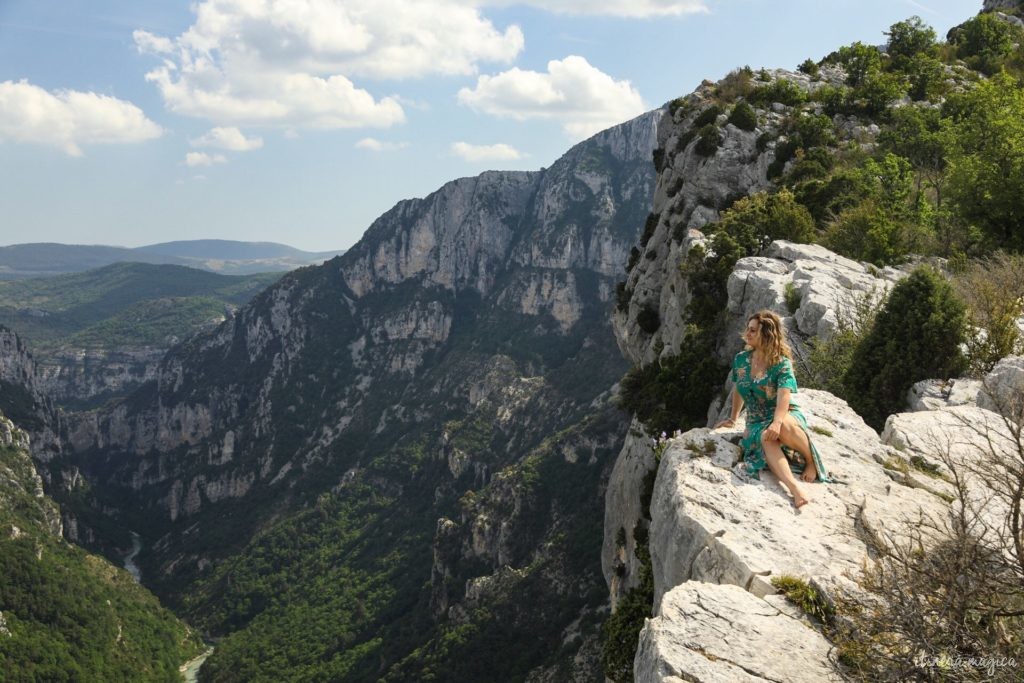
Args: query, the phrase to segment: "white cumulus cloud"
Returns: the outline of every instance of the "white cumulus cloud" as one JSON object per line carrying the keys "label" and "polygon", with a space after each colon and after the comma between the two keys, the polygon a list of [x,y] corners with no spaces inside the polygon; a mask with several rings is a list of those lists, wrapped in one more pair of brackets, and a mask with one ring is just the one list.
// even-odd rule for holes
{"label": "white cumulus cloud", "polygon": [[141,109],[127,101],[91,92],[59,90],[52,93],[25,80],[0,82],[0,140],[56,146],[72,156],[82,156],[82,145],[136,143],[160,137],[163,132],[160,126],[147,118]]}
{"label": "white cumulus cloud", "polygon": [[224,155],[214,154],[213,155],[201,152],[190,152],[186,154],[184,163],[189,167],[211,166],[215,164],[226,163],[227,159]]}
{"label": "white cumulus cloud", "polygon": [[509,63],[523,50],[523,32],[515,25],[500,30],[482,16],[477,5],[461,0],[203,0],[194,6],[195,21],[185,32],[171,39],[136,30],[134,37],[138,50],[160,56],[163,62],[146,75],[159,89],[168,108],[177,113],[208,119],[222,125],[267,124],[304,128],[387,127],[404,121],[404,112],[398,97],[377,97],[354,83],[354,78],[398,79],[438,74],[475,74],[480,62]]}
{"label": "white cumulus cloud", "polygon": [[603,129],[637,116],[646,109],[639,92],[627,81],[618,81],[593,66],[581,56],[569,56],[562,60],[553,60],[548,63],[546,73],[513,68],[493,76],[481,75],[474,88],[462,88],[458,94],[458,102],[477,111],[514,120],[549,119],[561,122],[566,133],[574,139],[582,139]]}
{"label": "white cumulus cloud", "polygon": [[644,18],[658,16],[677,16],[708,11],[706,3],[701,0],[481,0],[482,3],[498,6],[519,5],[532,5],[548,11],[567,14],[600,15],[634,18]]}
{"label": "white cumulus cloud", "polygon": [[190,144],[194,147],[211,147],[238,152],[249,151],[263,148],[263,139],[259,137],[247,138],[237,127],[215,127],[199,138],[190,140]]}
{"label": "white cumulus cloud", "polygon": [[381,141],[372,137],[368,137],[362,139],[355,143],[355,147],[359,149],[363,149],[376,152],[394,151],[408,147],[410,143],[404,142],[393,142]]}
{"label": "white cumulus cloud", "polygon": [[489,145],[475,145],[460,141],[451,146],[452,153],[468,162],[511,160],[521,159],[523,155],[513,147],[504,143],[500,143]]}

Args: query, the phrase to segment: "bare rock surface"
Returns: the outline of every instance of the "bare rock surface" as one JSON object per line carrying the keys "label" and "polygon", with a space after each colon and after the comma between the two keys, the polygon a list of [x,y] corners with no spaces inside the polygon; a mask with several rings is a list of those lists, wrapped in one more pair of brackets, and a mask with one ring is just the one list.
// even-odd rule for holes
{"label": "bare rock surface", "polygon": [[737,586],[708,583],[690,582],[673,589],[667,596],[660,614],[649,621],[641,635],[635,666],[635,680],[639,683],[666,683],[680,681],[766,681],[813,682],[842,680],[827,663],[831,645],[826,639],[799,620]]}
{"label": "bare rock surface", "polygon": [[[760,481],[747,478],[740,460],[739,430],[693,429],[670,441],[661,459],[651,505],[650,546],[655,585],[654,616],[643,632],[636,667],[637,681],[712,680],[827,680],[834,676],[821,635],[780,611],[771,578],[788,574],[810,582],[829,596],[852,586],[869,556],[870,537],[898,537],[925,515],[937,521],[944,516],[949,504],[934,491],[900,475],[901,454],[889,446],[842,401],[827,393],[811,390],[798,395],[812,431],[812,437],[836,483],[804,485],[814,502],[799,512],[774,476],[762,471]],[[738,637],[729,637],[722,651],[707,648],[722,636],[703,640],[693,634],[694,623],[712,630],[726,628]],[[789,647],[772,647],[769,654],[765,646],[793,636],[800,633],[794,657]],[[935,418],[941,411],[908,415]]]}

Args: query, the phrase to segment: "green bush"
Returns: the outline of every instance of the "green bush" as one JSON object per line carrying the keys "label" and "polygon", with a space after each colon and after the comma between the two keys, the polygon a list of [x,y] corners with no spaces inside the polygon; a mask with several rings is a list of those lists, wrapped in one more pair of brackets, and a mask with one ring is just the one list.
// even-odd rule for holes
{"label": "green bush", "polygon": [[956,46],[957,56],[966,61],[968,65],[988,75],[997,73],[1006,58],[1012,54],[1016,44],[1024,42],[1024,30],[998,18],[992,14],[985,13],[974,17],[950,32],[950,42]]}
{"label": "green bush", "polygon": [[924,100],[931,101],[937,100],[947,89],[945,80],[946,74],[942,63],[936,58],[926,54],[920,54],[913,57],[908,61],[904,70],[907,76],[909,84],[909,89],[908,93],[913,100],[918,101]]}
{"label": "green bush", "polygon": [[774,103],[779,103],[789,106],[797,106],[807,101],[807,93],[795,83],[785,79],[778,79],[768,84],[754,88],[747,100],[756,106],[767,107]]}
{"label": "green bush", "polygon": [[851,94],[854,104],[863,112],[871,116],[877,117],[885,112],[893,102],[906,95],[909,89],[909,84],[905,77],[897,73],[883,73],[877,72],[868,75],[856,86]]}
{"label": "green bush", "polygon": [[870,75],[880,71],[882,64],[881,55],[876,47],[866,45],[858,41],[850,45],[840,48],[835,54],[835,61],[844,67],[847,73],[847,83],[855,87],[861,84]]}
{"label": "green bush", "polygon": [[716,123],[718,116],[722,113],[722,109],[718,105],[712,104],[701,112],[696,118],[692,126],[695,129],[699,129],[707,125]]}
{"label": "green bush", "polygon": [[746,131],[754,131],[757,125],[757,116],[755,110],[747,102],[741,101],[735,105],[728,119],[728,123]]}
{"label": "green bush", "polygon": [[947,154],[948,171],[946,176],[947,196],[952,200],[956,215],[964,224],[977,226],[985,233],[992,247],[1024,251],[1024,214],[1021,210],[1021,198],[1024,194],[1024,91],[1016,80],[1004,73],[982,82],[969,92],[949,98],[942,111],[950,120]]}
{"label": "green bush", "polygon": [[701,128],[699,132],[699,139],[694,149],[696,153],[702,156],[707,157],[713,156],[721,144],[722,139],[718,128],[714,123],[709,123]]}
{"label": "green bush", "polygon": [[885,35],[889,36],[887,47],[887,52],[893,60],[908,59],[932,51],[936,43],[936,33],[931,27],[926,25],[920,17],[914,16],[906,20],[893,24]]}
{"label": "green bush", "polygon": [[620,405],[643,422],[648,433],[671,432],[678,428],[687,429],[704,424],[708,405],[724,380],[727,368],[717,362],[711,335],[698,335],[683,342],[680,354],[631,369],[621,380]]}
{"label": "green bush", "polygon": [[921,267],[894,286],[887,302],[878,314],[871,331],[854,352],[850,368],[844,378],[848,403],[874,428],[880,431],[888,415],[904,409],[907,391],[914,383],[923,379],[957,377],[965,370],[966,364],[960,349],[966,335],[965,305],[957,298],[950,284],[931,268]]}
{"label": "green bush", "polygon": [[815,79],[819,75],[820,71],[818,64],[811,59],[809,57],[797,67],[799,71]]}
{"label": "green bush", "polygon": [[714,234],[723,233],[730,235],[744,251],[746,256],[761,253],[773,240],[782,239],[798,242],[814,242],[816,233],[814,222],[807,209],[797,202],[792,192],[787,189],[783,189],[776,193],[760,193],[739,199],[728,210],[724,211],[718,224],[714,226]]}
{"label": "green bush", "polygon": [[654,334],[660,328],[661,322],[658,311],[651,303],[645,303],[637,315],[637,324],[642,331],[649,335]]}

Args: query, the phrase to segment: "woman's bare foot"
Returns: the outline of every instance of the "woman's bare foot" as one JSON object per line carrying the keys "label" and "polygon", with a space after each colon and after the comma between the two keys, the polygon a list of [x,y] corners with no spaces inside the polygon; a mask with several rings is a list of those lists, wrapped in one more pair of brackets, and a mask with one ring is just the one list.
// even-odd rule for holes
{"label": "woman's bare foot", "polygon": [[811,483],[816,481],[818,477],[817,469],[816,468],[813,457],[810,457],[805,459],[806,464],[803,472],[801,475],[801,480],[805,482]]}
{"label": "woman's bare foot", "polygon": [[803,496],[797,496],[793,497],[793,504],[796,509],[799,510],[804,506],[811,502],[811,499]]}

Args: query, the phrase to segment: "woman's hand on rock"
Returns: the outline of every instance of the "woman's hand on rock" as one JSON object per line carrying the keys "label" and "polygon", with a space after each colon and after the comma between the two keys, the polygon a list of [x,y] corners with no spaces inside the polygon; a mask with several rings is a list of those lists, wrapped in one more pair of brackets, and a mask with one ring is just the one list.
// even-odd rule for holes
{"label": "woman's hand on rock", "polygon": [[767,440],[774,441],[779,441],[781,437],[782,422],[775,420],[765,430],[764,435]]}
{"label": "woman's hand on rock", "polygon": [[714,428],[716,429],[726,427],[733,427],[735,424],[735,420],[731,418],[726,419],[721,421],[716,424]]}

